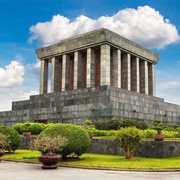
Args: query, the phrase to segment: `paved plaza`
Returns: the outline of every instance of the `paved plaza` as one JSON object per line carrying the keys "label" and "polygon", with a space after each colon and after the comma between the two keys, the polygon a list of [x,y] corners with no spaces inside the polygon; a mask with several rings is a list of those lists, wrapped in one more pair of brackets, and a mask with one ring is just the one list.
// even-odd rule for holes
{"label": "paved plaza", "polygon": [[21,163],[5,161],[1,161],[0,164],[0,180],[120,180],[173,180],[179,180],[180,178],[180,172],[145,172],[123,171],[101,170],[86,169],[82,169],[65,167],[59,167],[58,169],[54,170],[42,170],[40,166],[40,164],[35,164]]}

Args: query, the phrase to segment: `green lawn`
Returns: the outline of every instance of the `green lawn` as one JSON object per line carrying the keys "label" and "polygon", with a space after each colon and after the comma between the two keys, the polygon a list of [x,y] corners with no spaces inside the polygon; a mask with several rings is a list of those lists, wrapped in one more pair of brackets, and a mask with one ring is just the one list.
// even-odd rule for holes
{"label": "green lawn", "polygon": [[[65,165],[78,166],[93,167],[110,168],[131,169],[149,169],[153,170],[162,169],[180,169],[180,157],[168,158],[145,158],[137,157],[133,160],[125,160],[123,156],[102,155],[98,154],[84,154],[78,159],[69,159],[61,161],[59,164]],[[3,157],[3,159],[18,160],[26,162],[38,162],[37,156],[41,154],[37,151],[23,150],[17,150],[14,154],[10,154],[6,153]]]}

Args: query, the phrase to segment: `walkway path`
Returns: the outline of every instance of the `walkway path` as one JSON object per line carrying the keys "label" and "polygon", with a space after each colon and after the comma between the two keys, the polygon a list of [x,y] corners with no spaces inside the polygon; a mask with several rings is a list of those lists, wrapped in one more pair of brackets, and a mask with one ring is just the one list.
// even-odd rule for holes
{"label": "walkway path", "polygon": [[81,169],[75,168],[59,167],[58,169],[54,170],[42,170],[40,166],[40,164],[33,164],[21,163],[5,161],[1,161],[0,164],[0,180],[180,180],[180,172],[141,172],[123,171],[95,170]]}

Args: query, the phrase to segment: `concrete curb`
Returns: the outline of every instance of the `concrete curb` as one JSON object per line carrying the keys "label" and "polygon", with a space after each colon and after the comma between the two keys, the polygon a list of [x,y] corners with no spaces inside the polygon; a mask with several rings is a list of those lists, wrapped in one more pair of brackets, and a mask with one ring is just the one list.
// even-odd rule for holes
{"label": "concrete curb", "polygon": [[[65,165],[59,164],[59,167],[75,168],[83,169],[98,170],[102,170],[117,171],[126,171],[141,172],[180,172],[180,169],[155,169],[157,170],[151,169],[128,169],[112,168],[105,168],[99,167],[83,166],[77,166]],[[35,164],[40,164],[42,163],[34,162],[26,162],[18,160],[2,159],[0,160],[3,161],[7,161],[20,163]]]}

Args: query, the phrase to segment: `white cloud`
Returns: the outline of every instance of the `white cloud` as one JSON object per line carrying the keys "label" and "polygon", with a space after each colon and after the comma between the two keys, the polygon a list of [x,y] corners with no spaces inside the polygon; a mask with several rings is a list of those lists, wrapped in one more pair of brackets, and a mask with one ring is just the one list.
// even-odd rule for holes
{"label": "white cloud", "polygon": [[172,89],[176,88],[180,88],[180,82],[165,82],[167,83],[162,83],[158,85],[159,89],[164,89],[162,90],[166,89],[170,89],[174,88]]}
{"label": "white cloud", "polygon": [[175,82],[171,81],[173,82],[164,82],[157,85],[157,96],[165,99],[166,102],[174,103],[180,105],[180,81]]}
{"label": "white cloud", "polygon": [[31,90],[30,92],[25,92],[22,90],[20,91],[17,92],[19,93],[15,92],[10,92],[9,94],[12,98],[13,101],[26,100],[28,100],[31,95],[35,95],[40,93],[39,92],[35,90]]}
{"label": "white cloud", "polygon": [[82,15],[78,17],[73,21],[71,22],[68,18],[58,14],[58,15],[53,16],[52,20],[48,22],[40,22],[35,25],[30,27],[31,36],[29,39],[29,43],[37,39],[41,44],[45,46],[53,44],[58,42],[63,39],[103,27],[107,28],[119,34],[148,48],[162,48],[169,44],[179,42],[180,37],[176,28],[173,24],[171,24],[169,20],[164,18],[159,12],[152,8],[148,6],[141,6],[136,9],[129,8],[121,10],[112,16],[102,16],[95,20]]}
{"label": "white cloud", "polygon": [[[11,110],[12,101],[16,101],[25,100],[29,99],[29,96],[32,95],[38,94],[38,91],[31,89],[35,89],[33,82],[34,78],[31,77],[31,73],[28,75],[28,67],[25,66],[25,67],[18,62],[16,61],[11,61],[11,63],[4,68],[0,68],[0,101],[1,99],[0,107],[0,111],[4,111]],[[38,63],[31,66],[35,67],[34,68],[38,69]],[[25,81],[24,83],[24,79],[26,79]],[[26,72],[26,76],[25,74]],[[25,86],[24,84],[25,82]]]}
{"label": "white cloud", "polygon": [[0,89],[0,97],[1,101],[0,106],[0,111],[7,111],[11,110],[11,106],[13,101],[15,101],[28,100],[30,95],[34,95],[38,94],[38,91],[32,90],[28,92],[24,92],[22,88],[16,87],[15,88],[9,89],[9,88],[7,89],[3,88],[5,89]]}
{"label": "white cloud", "polygon": [[24,66],[22,66],[19,62],[15,61],[11,61],[11,63],[4,68],[6,69],[0,68],[0,88],[11,87],[21,85],[23,83],[24,77],[23,79],[24,73]]}
{"label": "white cloud", "polygon": [[33,74],[39,77],[40,73],[40,61],[37,59],[36,63],[26,65],[26,68],[30,70],[32,74]]}

